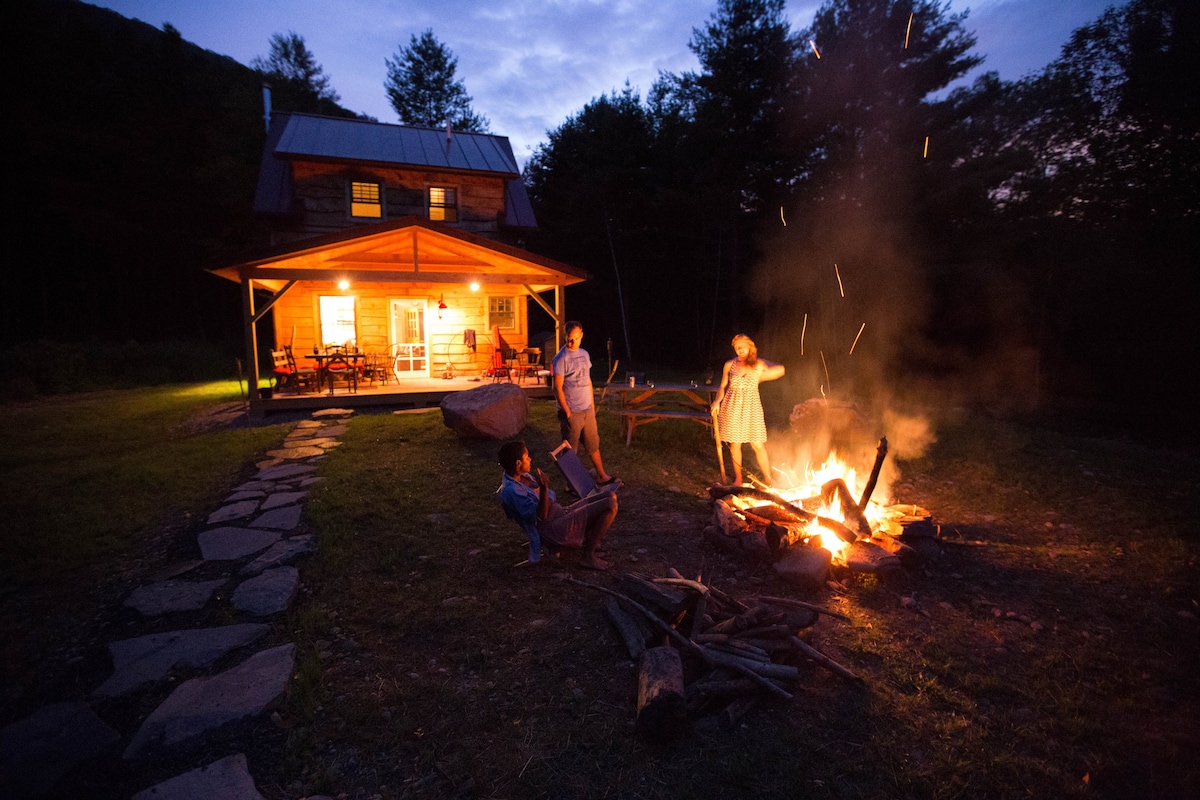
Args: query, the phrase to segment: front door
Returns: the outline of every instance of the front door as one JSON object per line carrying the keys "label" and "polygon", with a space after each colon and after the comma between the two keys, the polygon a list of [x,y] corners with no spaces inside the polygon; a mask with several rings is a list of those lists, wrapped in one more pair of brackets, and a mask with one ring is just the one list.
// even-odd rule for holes
{"label": "front door", "polygon": [[424,378],[429,377],[428,343],[425,323],[426,303],[425,299],[393,298],[391,302],[390,325],[390,334],[393,344],[391,350],[391,365],[394,373],[398,379],[409,378]]}

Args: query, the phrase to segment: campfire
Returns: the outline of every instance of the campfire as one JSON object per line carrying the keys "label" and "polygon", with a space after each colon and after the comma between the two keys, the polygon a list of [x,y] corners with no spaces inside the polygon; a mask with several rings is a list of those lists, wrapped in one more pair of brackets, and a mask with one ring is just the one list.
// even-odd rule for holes
{"label": "campfire", "polygon": [[713,501],[713,524],[705,531],[709,539],[728,550],[734,550],[771,561],[783,578],[799,585],[822,586],[831,570],[888,575],[938,556],[937,529],[929,512],[915,505],[889,505],[873,497],[888,449],[887,438],[878,441],[874,465],[865,481],[834,452],[818,467],[806,469],[802,479],[783,471],[791,484],[785,488],[720,485],[708,489]]}

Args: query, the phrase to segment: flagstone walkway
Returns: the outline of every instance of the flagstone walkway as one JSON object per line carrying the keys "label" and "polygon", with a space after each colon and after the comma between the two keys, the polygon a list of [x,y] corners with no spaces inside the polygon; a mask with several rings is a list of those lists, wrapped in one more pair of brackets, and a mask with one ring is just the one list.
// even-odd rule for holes
{"label": "flagstone walkway", "polygon": [[[189,627],[108,643],[114,673],[92,691],[88,701],[53,703],[0,730],[0,796],[35,797],[51,795],[60,779],[82,763],[99,758],[138,760],[187,753],[190,745],[219,736],[219,727],[238,721],[257,720],[266,726],[265,714],[282,701],[294,666],[294,643],[262,647],[273,620],[287,611],[299,587],[299,570],[290,562],[317,549],[312,536],[296,534],[309,488],[318,481],[316,464],[347,429],[344,420],[354,412],[344,409],[324,409],[299,422],[278,450],[269,451],[254,478],[236,487],[223,506],[211,514],[197,538],[202,559],[175,565],[169,577],[131,590],[124,605],[151,621],[221,605],[237,623],[212,627]],[[261,800],[243,753],[233,753],[136,793],[133,800]],[[177,670],[189,674],[231,659],[237,662],[214,674],[184,681],[142,721],[136,731],[119,731],[103,720],[92,706],[172,681]],[[218,577],[209,580],[187,579],[204,566],[217,567]]]}

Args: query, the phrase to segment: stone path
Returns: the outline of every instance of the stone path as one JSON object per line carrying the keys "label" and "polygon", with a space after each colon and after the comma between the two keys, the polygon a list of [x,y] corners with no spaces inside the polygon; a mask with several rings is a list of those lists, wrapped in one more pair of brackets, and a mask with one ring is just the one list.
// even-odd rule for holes
{"label": "stone path", "polygon": [[[270,621],[287,610],[299,587],[299,570],[289,563],[317,548],[312,535],[292,535],[301,521],[302,505],[316,481],[316,463],[347,429],[343,422],[353,411],[327,408],[298,423],[278,450],[269,451],[254,478],[236,487],[197,537],[202,559],[172,566],[159,581],[132,589],[124,603],[147,619],[170,621],[172,617],[221,603],[239,623],[213,627],[189,627],[109,643],[114,673],[89,695],[92,702],[110,700],[174,680],[176,670],[200,670],[232,656],[238,663],[215,674],[184,681],[132,731],[118,731],[99,717],[88,702],[53,703],[0,730],[0,796],[37,797],[51,793],[56,783],[78,765],[97,758],[145,759],[188,752],[188,746],[202,740],[211,745],[221,726],[240,720],[259,719],[283,700],[294,661],[293,643],[263,648],[260,643],[271,630]],[[245,754],[233,753],[136,793],[135,800],[262,800],[250,774]],[[186,574],[211,564],[229,568],[214,580],[189,580]]]}

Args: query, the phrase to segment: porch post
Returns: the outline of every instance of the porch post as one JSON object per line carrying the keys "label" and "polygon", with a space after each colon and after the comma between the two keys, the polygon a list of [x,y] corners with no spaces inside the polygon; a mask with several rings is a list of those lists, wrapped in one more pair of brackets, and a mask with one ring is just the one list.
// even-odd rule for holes
{"label": "porch post", "polygon": [[565,312],[565,291],[563,285],[559,284],[554,286],[555,312],[555,352],[561,349],[564,343],[564,326],[566,321]]}
{"label": "porch post", "polygon": [[258,393],[259,375],[259,368],[257,356],[257,341],[252,279],[246,276],[242,282],[243,317],[244,323],[244,335],[247,358],[247,368],[249,384],[248,392],[251,414],[255,416],[261,415],[261,400]]}

